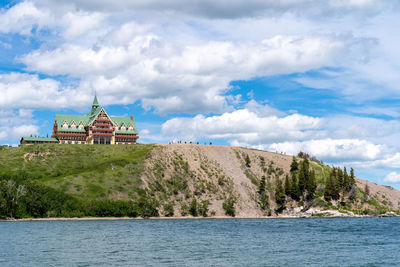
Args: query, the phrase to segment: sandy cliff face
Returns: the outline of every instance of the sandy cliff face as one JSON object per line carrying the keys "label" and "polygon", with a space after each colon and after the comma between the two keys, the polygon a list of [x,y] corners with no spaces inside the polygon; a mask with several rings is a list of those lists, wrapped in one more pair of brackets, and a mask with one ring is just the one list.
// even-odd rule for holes
{"label": "sandy cliff face", "polygon": [[[270,214],[274,215],[276,207],[275,198],[275,185],[277,179],[284,180],[286,175],[290,175],[290,165],[292,161],[292,156],[263,151],[234,147],[210,145],[168,144],[156,146],[151,153],[146,161],[146,169],[142,176],[144,184],[160,201],[162,206],[173,202],[175,217],[186,213],[195,197],[198,205],[203,202],[209,201],[208,214],[219,216],[225,215],[225,211],[222,206],[224,201],[231,197],[235,198],[235,212],[237,217],[261,217]],[[306,203],[294,201],[287,197],[287,210],[294,210],[300,207],[309,206],[319,210],[342,208],[345,203],[346,208],[360,214],[374,212],[378,209],[399,211],[400,191],[384,186],[377,185],[360,179],[355,180],[357,187],[351,201],[345,194],[340,200],[331,202],[332,206],[323,205],[323,194],[324,180],[329,172],[329,167],[316,162],[311,162],[310,167],[316,170],[319,196],[310,203]],[[269,200],[269,206],[268,210],[260,208],[258,190],[258,185],[262,176],[266,177],[266,190]],[[365,183],[369,188],[369,195],[364,195]],[[246,165],[246,156],[250,159],[250,164]]]}

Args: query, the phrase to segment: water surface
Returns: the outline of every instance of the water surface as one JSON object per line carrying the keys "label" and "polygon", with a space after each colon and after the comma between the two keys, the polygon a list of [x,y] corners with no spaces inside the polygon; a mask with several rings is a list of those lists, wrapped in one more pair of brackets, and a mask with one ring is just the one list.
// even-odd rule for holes
{"label": "water surface", "polygon": [[212,219],[190,220],[137,220],[89,221],[43,221],[21,222],[0,222],[0,266],[127,266],[293,266],[400,266],[400,218],[314,218],[312,219]]}

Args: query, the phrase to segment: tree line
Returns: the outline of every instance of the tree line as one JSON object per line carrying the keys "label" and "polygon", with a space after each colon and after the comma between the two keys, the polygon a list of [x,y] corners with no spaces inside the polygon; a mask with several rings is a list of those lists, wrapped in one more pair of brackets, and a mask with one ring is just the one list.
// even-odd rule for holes
{"label": "tree line", "polygon": [[[310,161],[311,157],[307,154],[302,153],[300,163],[294,156],[290,168],[290,174],[287,174],[283,182],[279,177],[275,182],[275,187],[274,196],[277,207],[276,212],[279,213],[283,211],[286,207],[286,203],[289,199],[296,201],[310,202],[315,198],[318,187],[315,171],[314,169],[310,168]],[[345,166],[343,170],[337,167],[332,167],[329,176],[324,178],[323,196],[326,201],[337,200],[340,198],[340,194],[344,195],[349,193],[354,187],[356,182],[353,167],[348,174]],[[258,199],[261,210],[262,209],[270,212],[269,205],[269,199],[268,194],[266,191],[266,180],[265,176],[262,176],[258,186]]]}
{"label": "tree line", "polygon": [[150,217],[159,216],[158,208],[159,203],[144,191],[134,201],[120,200],[84,200],[68,194],[60,190],[39,184],[22,172],[14,175],[4,174],[0,174],[0,218],[29,218],[58,217],[80,217],[84,216],[101,217],[122,217],[126,216],[133,217]]}

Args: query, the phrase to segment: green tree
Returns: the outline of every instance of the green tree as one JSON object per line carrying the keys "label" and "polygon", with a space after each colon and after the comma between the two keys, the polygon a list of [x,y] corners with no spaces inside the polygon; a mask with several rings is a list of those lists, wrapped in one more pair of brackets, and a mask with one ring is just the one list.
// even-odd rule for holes
{"label": "green tree", "polygon": [[234,197],[232,196],[229,197],[229,198],[224,201],[222,205],[226,215],[234,217],[235,215],[235,203],[236,201]]}
{"label": "green tree", "polygon": [[269,208],[269,198],[267,192],[263,192],[259,197],[259,204],[261,209],[265,211],[266,210]]}
{"label": "green tree", "polygon": [[258,192],[260,196],[261,195],[265,192],[266,182],[266,177],[263,175],[261,178],[258,188]]}
{"label": "green tree", "polygon": [[246,154],[245,161],[246,166],[249,168],[250,168],[250,164],[251,162],[250,158],[248,154]]}
{"label": "green tree", "polygon": [[295,174],[293,172],[291,175],[291,188],[290,195],[292,199],[297,201],[300,200],[301,193],[300,190],[297,178]]}
{"label": "green tree", "polygon": [[292,162],[290,166],[290,172],[294,172],[298,170],[298,163],[295,156],[293,156]]}
{"label": "green tree", "polygon": [[286,175],[284,185],[284,190],[286,195],[289,196],[290,196],[291,192],[291,185],[290,180],[288,175]]}
{"label": "green tree", "polygon": [[10,179],[9,181],[4,180],[0,181],[0,198],[1,198],[0,202],[3,203],[3,207],[2,212],[5,216],[6,217],[14,218],[18,209],[19,200],[26,194],[26,190],[25,186],[21,184],[17,184],[15,181]]}
{"label": "green tree", "polygon": [[299,188],[302,195],[304,196],[307,189],[308,189],[309,177],[310,176],[309,171],[309,161],[306,159],[304,159],[301,163],[299,174]]}
{"label": "green tree", "polygon": [[333,168],[332,171],[326,181],[324,192],[324,199],[328,201],[335,200],[339,199],[339,194],[340,188],[338,185],[336,170],[337,169]]}
{"label": "green tree", "polygon": [[165,204],[163,208],[164,208],[164,216],[169,217],[173,217],[174,215],[174,208],[173,203],[169,203]]}
{"label": "green tree", "polygon": [[195,217],[198,216],[197,207],[197,202],[196,198],[193,198],[190,204],[189,210],[189,214]]}
{"label": "green tree", "polygon": [[279,179],[277,179],[276,184],[275,195],[275,199],[277,206],[277,212],[280,212],[285,209],[285,204],[286,198],[284,190],[282,183],[283,182]]}
{"label": "green tree", "polygon": [[350,180],[349,186],[350,188],[354,185],[356,184],[354,172],[354,170],[352,167],[350,170],[350,178],[349,182]]}
{"label": "green tree", "polygon": [[209,210],[208,208],[210,204],[210,201],[208,200],[203,200],[200,205],[199,210],[199,214],[204,217],[207,217],[208,215]]}
{"label": "green tree", "polygon": [[350,184],[351,184],[349,175],[348,175],[346,167],[344,167],[343,172],[343,187],[345,191],[349,191],[351,187]]}
{"label": "green tree", "polygon": [[316,191],[317,185],[316,181],[315,172],[313,169],[310,173],[309,178],[307,185],[307,198],[309,199],[313,199],[314,196]]}

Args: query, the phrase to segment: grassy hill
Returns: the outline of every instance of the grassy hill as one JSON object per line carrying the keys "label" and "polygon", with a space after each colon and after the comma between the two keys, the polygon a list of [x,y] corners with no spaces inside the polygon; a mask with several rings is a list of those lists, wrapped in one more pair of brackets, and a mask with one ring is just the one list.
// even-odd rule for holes
{"label": "grassy hill", "polygon": [[[332,168],[317,161],[310,160],[307,165],[308,173],[315,176],[315,186],[313,194],[303,192],[298,198],[285,191],[285,178],[299,177],[302,169],[291,171],[293,157],[264,151],[234,147],[173,144],[167,145],[102,145],[34,145],[15,148],[3,148],[0,152],[0,217],[119,216],[215,216],[234,215],[240,217],[256,217],[293,214],[314,210],[313,215],[320,215],[322,210],[337,210],[342,213],[357,214],[380,214],[390,211],[399,212],[400,192],[389,187],[380,186],[357,178],[352,186],[340,190],[339,195],[328,199],[326,191]],[[301,166],[304,159],[296,158],[297,163]]]}

